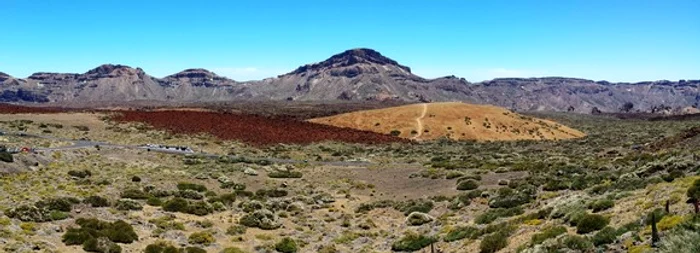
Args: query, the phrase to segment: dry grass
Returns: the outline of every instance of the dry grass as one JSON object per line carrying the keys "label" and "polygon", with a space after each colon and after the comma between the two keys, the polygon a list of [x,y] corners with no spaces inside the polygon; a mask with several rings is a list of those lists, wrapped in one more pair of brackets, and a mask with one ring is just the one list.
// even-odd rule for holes
{"label": "dry grass", "polygon": [[544,120],[516,114],[504,108],[486,105],[475,105],[456,102],[440,103],[417,104],[381,109],[360,111],[327,117],[312,119],[311,122],[371,131],[388,134],[395,130],[400,132],[399,136],[405,138],[415,138],[421,140],[429,140],[444,137],[459,140],[515,140],[538,139],[569,139],[582,137],[586,135],[579,131],[548,120]]}

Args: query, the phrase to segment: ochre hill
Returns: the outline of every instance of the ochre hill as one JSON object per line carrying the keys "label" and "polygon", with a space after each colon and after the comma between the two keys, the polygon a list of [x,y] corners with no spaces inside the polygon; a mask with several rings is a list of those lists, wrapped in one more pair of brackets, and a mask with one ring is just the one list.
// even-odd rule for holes
{"label": "ochre hill", "polygon": [[416,104],[380,109],[359,111],[327,117],[311,119],[311,122],[336,126],[396,135],[400,137],[418,140],[429,140],[444,137],[459,140],[478,140],[483,141],[490,140],[565,139],[584,137],[584,133],[552,121],[535,118],[518,114],[501,107],[486,105],[478,105],[455,102],[448,102],[444,103],[430,103]]}

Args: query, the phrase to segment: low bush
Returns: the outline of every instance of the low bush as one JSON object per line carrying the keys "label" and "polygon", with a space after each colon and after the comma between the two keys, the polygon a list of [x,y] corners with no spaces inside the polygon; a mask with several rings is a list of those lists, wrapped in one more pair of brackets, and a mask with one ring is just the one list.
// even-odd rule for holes
{"label": "low bush", "polygon": [[239,248],[233,247],[227,247],[229,248],[225,248],[219,253],[247,253]]}
{"label": "low bush", "polygon": [[286,253],[295,253],[298,251],[298,247],[296,242],[292,239],[288,237],[286,237],[281,240],[275,244],[275,249],[277,252]]}
{"label": "low bush", "polygon": [[207,201],[211,203],[219,202],[227,206],[232,206],[236,200],[236,194],[232,193],[226,193],[228,194],[223,194],[219,196],[208,198]]}
{"label": "low bush", "polygon": [[5,163],[10,163],[14,162],[13,155],[5,151],[1,151],[0,154],[0,161],[7,162]]}
{"label": "low bush", "polygon": [[186,200],[181,198],[175,197],[177,198],[172,198],[172,199],[165,202],[162,206],[162,207],[164,211],[173,212],[177,212],[186,213],[189,207],[189,202]]}
{"label": "low bush", "polygon": [[541,243],[548,239],[554,238],[558,236],[567,232],[567,231],[566,227],[562,226],[552,226],[554,227],[549,227],[542,230],[542,232],[534,234],[531,239],[531,243],[532,245],[536,245]]}
{"label": "low bush", "polygon": [[115,207],[118,210],[126,211],[135,210],[141,210],[144,208],[143,207],[140,203],[130,199],[121,199],[116,202]]}
{"label": "low bush", "polygon": [[106,207],[110,206],[109,200],[103,197],[94,195],[88,197],[83,200],[83,203],[88,204],[92,207]]}
{"label": "low bush", "polygon": [[417,251],[426,247],[435,242],[437,242],[435,238],[423,235],[418,234],[414,232],[407,232],[402,238],[394,242],[391,247],[393,251]]}
{"label": "low bush", "polygon": [[268,173],[268,177],[273,178],[302,178],[303,174],[301,172],[295,171],[275,171]]}
{"label": "low bush", "polygon": [[457,190],[463,191],[468,190],[473,190],[478,188],[479,186],[478,182],[474,180],[473,180],[470,179],[459,182],[457,185]]}
{"label": "low bush", "polygon": [[461,227],[456,227],[452,229],[445,235],[443,239],[445,242],[449,242],[461,240],[466,238],[473,239],[477,239],[480,235],[480,230],[477,228],[469,226],[459,226]]}
{"label": "low bush", "polygon": [[585,214],[580,218],[576,222],[577,233],[582,234],[586,234],[592,232],[597,231],[607,226],[609,222],[608,218],[604,216],[596,214]]}
{"label": "low bush", "polygon": [[92,218],[89,219],[81,218],[75,221],[81,227],[77,228],[71,226],[62,237],[62,241],[67,245],[83,245],[84,248],[93,249],[96,241],[103,237],[114,243],[131,243],[139,239],[131,225],[121,220],[113,222],[107,222]]}
{"label": "low bush", "polygon": [[150,195],[147,193],[139,189],[126,189],[120,194],[121,198],[134,199],[148,199]]}
{"label": "low bush", "polygon": [[188,243],[192,244],[209,245],[217,241],[215,239],[211,232],[206,231],[202,231],[200,232],[196,232],[191,234],[188,238]]}
{"label": "low bush", "polygon": [[605,227],[596,233],[591,239],[593,243],[595,246],[599,246],[609,244],[615,242],[616,239],[618,235],[617,230],[611,227]]}
{"label": "low bush", "polygon": [[592,202],[588,205],[588,208],[593,210],[592,211],[595,213],[609,209],[613,207],[614,207],[614,201],[609,199],[600,199]]}
{"label": "low bush", "polygon": [[76,170],[72,170],[68,172],[68,175],[73,177],[80,178],[84,178],[92,176],[92,174],[90,170],[79,170],[81,171]]}
{"label": "low bush", "polygon": [[181,182],[177,184],[177,189],[181,191],[189,190],[193,190],[199,192],[206,192],[207,190],[207,188],[203,185],[185,182]]}
{"label": "low bush", "polygon": [[484,237],[481,242],[479,248],[481,253],[494,253],[504,248],[508,245],[508,234],[501,232],[497,232],[491,234]]}
{"label": "low bush", "polygon": [[506,217],[511,217],[517,215],[523,214],[524,210],[520,207],[516,207],[512,208],[502,208],[490,209],[480,215],[476,217],[474,222],[477,224],[488,224],[494,221],[499,218]]}
{"label": "low bush", "polygon": [[433,201],[422,199],[414,199],[416,200],[411,200],[403,202],[398,202],[393,205],[394,209],[398,210],[402,212],[407,216],[411,213],[415,212],[428,213],[433,209],[434,205]]}
{"label": "low bush", "polygon": [[69,197],[59,197],[57,198],[52,198],[44,200],[39,201],[35,203],[35,206],[39,208],[45,208],[49,210],[66,212],[70,212],[72,210],[72,206],[81,202],[77,198]]}
{"label": "low bush", "polygon": [[569,235],[565,237],[564,236],[562,243],[564,245],[569,249],[578,251],[579,252],[588,252],[594,249],[594,244],[584,237],[575,235]]}

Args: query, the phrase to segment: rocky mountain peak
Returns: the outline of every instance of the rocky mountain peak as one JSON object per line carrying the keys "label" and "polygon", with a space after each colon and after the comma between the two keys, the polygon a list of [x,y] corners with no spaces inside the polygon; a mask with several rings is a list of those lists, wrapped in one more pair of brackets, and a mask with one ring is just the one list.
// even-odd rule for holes
{"label": "rocky mountain peak", "polygon": [[410,68],[399,64],[399,63],[389,58],[374,50],[365,48],[354,48],[332,56],[328,59],[322,62],[302,66],[289,74],[299,74],[310,71],[321,71],[331,69],[348,67],[360,64],[373,64],[386,66],[389,65],[403,70],[409,73],[411,72]]}
{"label": "rocky mountain peak", "polygon": [[219,76],[212,72],[208,70],[199,68],[195,68],[191,69],[186,69],[182,71],[172,75],[171,75],[167,77],[180,79],[181,78],[188,78],[193,79],[197,78],[206,79],[212,79],[219,78]]}
{"label": "rocky mountain peak", "polygon": [[146,73],[140,68],[133,68],[125,65],[103,64],[85,73],[85,75],[91,76],[104,77],[117,77],[127,75],[137,75],[142,76]]}

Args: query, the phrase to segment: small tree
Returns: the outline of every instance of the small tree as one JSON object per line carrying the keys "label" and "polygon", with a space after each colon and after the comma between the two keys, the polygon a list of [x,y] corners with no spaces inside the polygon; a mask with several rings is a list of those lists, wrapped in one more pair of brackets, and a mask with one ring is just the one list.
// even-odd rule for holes
{"label": "small tree", "polygon": [[694,181],[693,185],[689,188],[687,192],[687,196],[689,197],[689,201],[694,205],[696,216],[700,211],[700,179]]}

